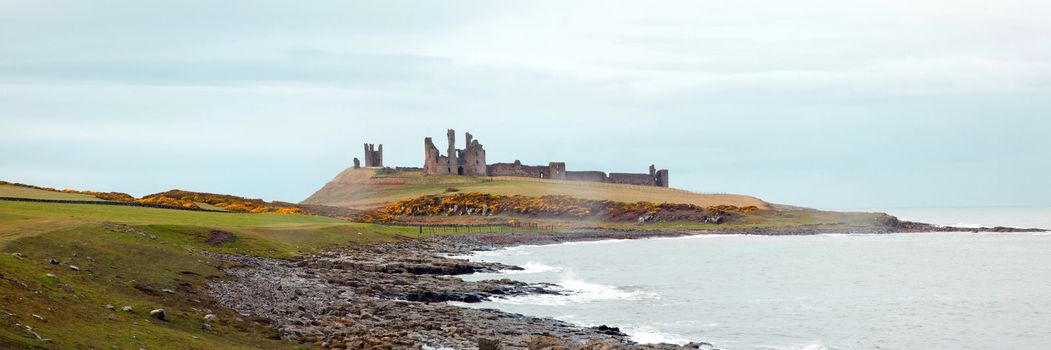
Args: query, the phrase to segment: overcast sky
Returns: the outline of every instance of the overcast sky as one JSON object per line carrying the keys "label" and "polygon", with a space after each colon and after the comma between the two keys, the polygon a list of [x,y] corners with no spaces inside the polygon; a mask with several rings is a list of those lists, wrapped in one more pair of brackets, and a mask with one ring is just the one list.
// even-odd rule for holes
{"label": "overcast sky", "polygon": [[303,200],[362,154],[362,142],[384,143],[386,165],[422,166],[424,137],[433,136],[442,150],[446,128],[472,132],[486,147],[489,161],[540,164],[564,160],[569,170],[644,172],[651,163],[670,170],[672,186],[697,191],[753,194],[769,201],[829,209],[928,206],[1051,205],[1051,1],[971,1],[690,1],[674,2],[378,1],[374,2],[176,1],[4,1],[0,10],[0,179],[57,187],[127,192],[137,196],[176,188],[291,201]]}

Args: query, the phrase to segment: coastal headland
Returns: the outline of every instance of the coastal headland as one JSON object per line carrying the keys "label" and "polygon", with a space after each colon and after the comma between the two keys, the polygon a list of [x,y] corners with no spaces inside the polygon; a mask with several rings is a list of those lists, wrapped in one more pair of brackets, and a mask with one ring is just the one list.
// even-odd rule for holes
{"label": "coastal headland", "polygon": [[[598,183],[582,184],[550,180],[448,176],[385,175],[380,169],[351,169],[342,174],[368,183],[365,190],[334,191],[351,185],[338,177],[310,200],[297,204],[175,190],[137,198],[123,194],[52,189],[7,183],[0,185],[0,331],[0,348],[288,349],[393,349],[412,348],[547,349],[680,348],[670,344],[635,344],[614,325],[584,327],[550,319],[449,305],[448,301],[468,303],[535,293],[565,293],[549,285],[504,280],[467,282],[454,276],[518,267],[465,261],[447,256],[523,244],[548,244],[584,240],[633,239],[704,234],[752,234],[877,233],[947,231],[1020,231],[1015,228],[954,228],[902,221],[883,213],[838,213],[770,204],[748,196],[698,194],[661,187]],[[342,197],[353,207],[326,205],[322,198]],[[714,348],[710,343],[687,343],[686,348]]]}

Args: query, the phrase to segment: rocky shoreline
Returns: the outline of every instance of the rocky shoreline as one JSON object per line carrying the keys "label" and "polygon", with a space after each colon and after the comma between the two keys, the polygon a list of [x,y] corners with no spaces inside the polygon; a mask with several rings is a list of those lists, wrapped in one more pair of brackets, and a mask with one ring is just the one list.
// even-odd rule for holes
{"label": "rocky shoreline", "polygon": [[[543,293],[559,293],[545,284],[529,284],[510,280],[464,281],[453,276],[481,272],[491,272],[520,268],[496,263],[473,262],[445,257],[524,242],[539,243],[537,234],[480,234],[424,239],[334,250],[318,255],[306,256],[290,261],[209,253],[205,255],[234,263],[236,267],[226,270],[234,278],[211,282],[210,294],[220,304],[234,309],[243,316],[265,321],[275,328],[282,339],[333,349],[414,349],[437,348],[463,349],[649,349],[711,348],[711,344],[691,343],[684,347],[668,344],[635,344],[616,327],[604,326],[588,328],[553,319],[533,317],[490,309],[476,309],[448,305],[447,301],[472,303],[494,298]],[[605,234],[582,234],[579,239],[602,239],[627,238],[625,232]]]}
{"label": "rocky shoreline", "polygon": [[[809,230],[767,230],[700,232],[589,231],[565,233],[504,233],[453,235],[331,250],[319,255],[304,256],[290,261],[209,253],[202,254],[234,263],[235,267],[226,271],[233,277],[210,283],[210,293],[218,303],[236,310],[242,316],[264,321],[276,329],[282,339],[332,349],[652,349],[713,349],[709,343],[691,343],[683,346],[668,344],[636,344],[616,327],[606,326],[587,328],[552,319],[533,317],[490,309],[475,309],[449,305],[448,301],[471,303],[512,296],[561,292],[547,284],[531,284],[510,280],[465,281],[454,276],[521,268],[496,263],[474,262],[447,257],[517,245],[536,245],[580,241],[674,237],[698,234],[752,234],[769,235],[826,233],[819,229]],[[881,233],[931,231],[974,231],[970,229],[935,227],[930,225],[900,222],[892,229],[855,233]],[[996,233],[1004,230],[985,229]]]}

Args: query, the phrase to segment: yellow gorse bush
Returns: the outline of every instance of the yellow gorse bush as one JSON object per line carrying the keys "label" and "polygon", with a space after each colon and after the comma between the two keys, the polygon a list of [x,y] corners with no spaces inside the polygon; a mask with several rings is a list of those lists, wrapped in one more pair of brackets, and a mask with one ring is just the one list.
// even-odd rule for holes
{"label": "yellow gorse bush", "polygon": [[632,203],[618,202],[606,200],[590,200],[561,195],[547,195],[539,197],[530,197],[522,195],[503,195],[475,192],[450,194],[445,196],[429,195],[398,201],[383,208],[382,212],[392,215],[401,216],[472,215],[487,215],[510,214],[547,217],[569,217],[578,218],[597,217],[614,218],[635,217],[647,215],[653,216],[666,212],[693,212],[699,214],[708,213],[722,215],[733,213],[748,213],[758,209],[756,206],[740,207],[726,205],[703,207],[690,204],[656,203],[643,201]]}
{"label": "yellow gorse bush", "polygon": [[250,199],[236,196],[175,190],[146,196],[136,201],[142,203],[150,203],[191,208],[198,208],[197,203],[204,203],[222,208],[228,211],[255,213],[304,214],[303,209],[290,205],[281,205],[266,202],[260,199]]}

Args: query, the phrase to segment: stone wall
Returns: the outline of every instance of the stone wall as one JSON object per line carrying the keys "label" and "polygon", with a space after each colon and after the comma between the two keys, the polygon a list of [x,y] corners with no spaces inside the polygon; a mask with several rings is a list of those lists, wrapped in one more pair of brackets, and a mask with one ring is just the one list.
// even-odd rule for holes
{"label": "stone wall", "polygon": [[564,180],[566,178],[565,163],[559,162],[552,162],[547,166],[535,166],[523,165],[518,159],[513,163],[497,163],[489,165],[487,175],[492,176],[509,176]]}
{"label": "stone wall", "polygon": [[597,182],[606,182],[607,176],[604,172],[598,171],[566,171],[566,180],[574,181]]}
{"label": "stone wall", "polygon": [[656,182],[654,177],[647,174],[625,173],[610,173],[606,182],[612,183],[650,186],[655,186]]}
{"label": "stone wall", "polygon": [[550,178],[550,167],[544,166],[533,166],[523,165],[518,159],[513,163],[496,163],[490,165],[487,174],[490,176],[512,176],[521,177],[544,178]]}
{"label": "stone wall", "polygon": [[455,149],[455,131],[450,128],[447,132],[447,155],[442,155],[429,136],[424,143],[425,158],[423,170],[428,175],[498,176],[509,176],[578,181],[599,182],[668,187],[668,171],[664,169],[657,171],[654,165],[650,166],[648,173],[612,173],[608,175],[600,171],[567,171],[565,162],[552,162],[545,166],[537,166],[523,165],[518,159],[513,163],[502,163],[486,164],[486,149],[469,133],[465,133],[466,145],[464,149]]}

